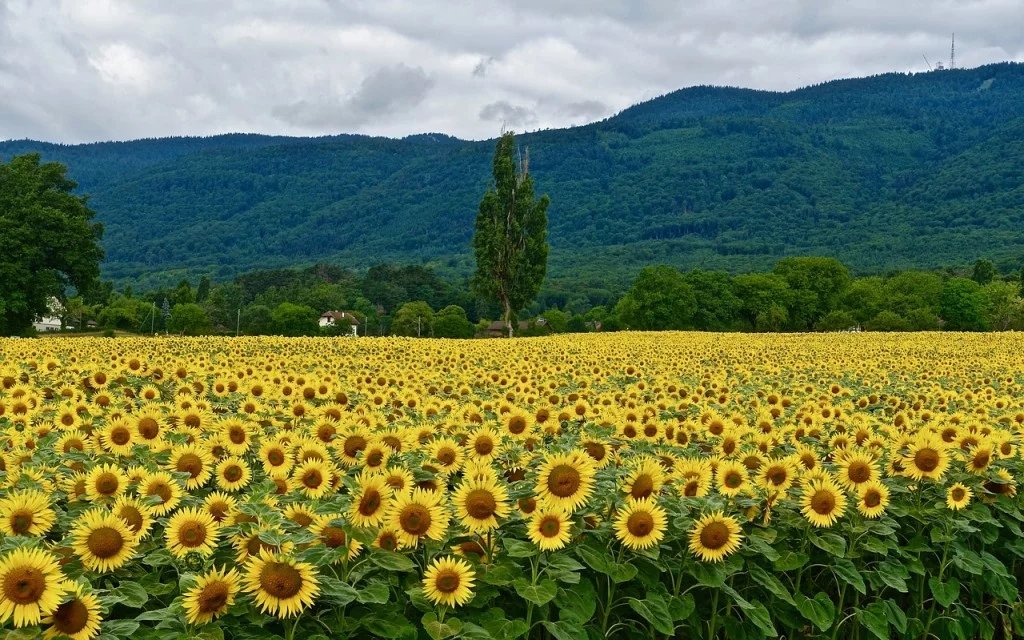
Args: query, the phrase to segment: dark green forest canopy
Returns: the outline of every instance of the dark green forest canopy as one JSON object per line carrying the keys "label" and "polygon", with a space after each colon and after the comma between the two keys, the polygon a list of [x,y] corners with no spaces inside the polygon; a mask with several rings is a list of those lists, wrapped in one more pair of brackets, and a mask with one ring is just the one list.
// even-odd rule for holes
{"label": "dark green forest canopy", "polygon": [[[1024,252],[1024,65],[1007,63],[972,69],[842,80],[785,93],[710,87],[688,88],[635,106],[607,120],[582,127],[521,134],[517,141],[528,148],[537,192],[551,195],[549,280],[554,287],[571,274],[574,286],[625,288],[643,265],[658,264],[742,272],[768,269],[785,255],[834,255],[858,274],[970,264],[979,255],[989,256],[1005,272],[1018,266]],[[493,141],[467,142],[432,133],[401,139],[342,136],[309,139],[242,135],[64,146],[27,141],[0,142],[0,158],[38,150],[44,159],[64,162],[106,227],[104,277],[148,287],[206,274],[221,282],[256,268],[288,267],[324,262],[361,269],[383,262],[428,264],[448,278],[472,272],[471,237],[479,196],[490,175]]]}

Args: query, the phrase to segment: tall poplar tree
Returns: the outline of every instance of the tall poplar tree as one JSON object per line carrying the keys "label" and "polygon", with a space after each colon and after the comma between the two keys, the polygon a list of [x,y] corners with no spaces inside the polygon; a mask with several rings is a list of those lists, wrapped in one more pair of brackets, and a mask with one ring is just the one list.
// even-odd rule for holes
{"label": "tall poplar tree", "polygon": [[525,158],[517,154],[514,133],[506,132],[498,141],[493,162],[493,180],[480,203],[473,242],[477,267],[472,283],[475,293],[499,304],[503,310],[503,319],[509,338],[513,335],[513,316],[535,298],[545,277],[548,252],[546,211],[550,201],[547,195],[535,199],[533,182],[529,172],[528,153]]}

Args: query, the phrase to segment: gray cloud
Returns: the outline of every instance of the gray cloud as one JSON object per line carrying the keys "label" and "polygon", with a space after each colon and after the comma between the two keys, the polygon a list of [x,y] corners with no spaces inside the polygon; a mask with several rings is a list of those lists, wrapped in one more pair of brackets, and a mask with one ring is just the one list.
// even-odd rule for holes
{"label": "gray cloud", "polygon": [[689,0],[473,0],[473,11],[453,10],[452,0],[329,0],[289,3],[278,0],[73,0],[0,0],[0,139],[29,137],[65,142],[247,131],[310,136],[348,131],[396,137],[431,130],[474,139],[494,136],[496,120],[516,121],[532,128],[560,127],[605,117],[641,100],[694,84],[738,85],[766,89],[789,89],[841,77],[924,70],[923,53],[934,61],[948,57],[950,31],[957,31],[958,62],[968,67],[1007,59],[1024,61],[1024,15],[1017,0]]}
{"label": "gray cloud", "polygon": [[479,115],[481,120],[496,122],[500,122],[513,129],[531,126],[537,123],[538,119],[536,112],[531,108],[512,104],[506,101],[502,100],[484,106]]}
{"label": "gray cloud", "polygon": [[324,99],[313,101],[301,100],[292,104],[275,106],[271,113],[280,120],[299,127],[314,129],[326,128],[357,129],[377,118],[382,118],[406,112],[420,104],[426,97],[434,82],[421,67],[412,68],[400,63],[393,67],[383,68],[364,79],[357,90],[350,96],[344,99]]}

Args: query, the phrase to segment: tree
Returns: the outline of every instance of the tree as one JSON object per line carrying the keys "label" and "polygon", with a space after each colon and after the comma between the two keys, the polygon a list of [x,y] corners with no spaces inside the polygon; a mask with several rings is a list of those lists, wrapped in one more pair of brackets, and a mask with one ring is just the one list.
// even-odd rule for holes
{"label": "tree", "polygon": [[552,333],[566,333],[568,326],[569,318],[566,313],[558,309],[548,309],[540,316],[545,319],[549,328]]}
{"label": "tree", "polygon": [[911,329],[910,322],[898,314],[891,311],[886,310],[881,312],[874,318],[865,323],[865,329],[872,331],[890,332],[901,331],[907,331]]}
{"label": "tree", "polygon": [[974,264],[971,279],[982,286],[986,285],[993,281],[998,274],[998,272],[992,261],[987,259],[978,259]]}
{"label": "tree", "polygon": [[884,309],[885,299],[883,279],[879,277],[868,277],[854,280],[842,296],[841,307],[850,313],[855,320],[854,325],[863,324],[874,317]]}
{"label": "tree", "polygon": [[945,328],[950,330],[967,331],[977,331],[986,329],[985,306],[987,301],[981,286],[973,280],[959,277],[948,280],[943,287],[941,302],[941,316],[945,322]]}
{"label": "tree", "polygon": [[732,278],[725,272],[713,272],[696,269],[683,275],[694,291],[696,300],[696,311],[693,324],[697,329],[709,331],[723,331],[731,329],[735,324],[743,302],[734,293]]}
{"label": "tree", "polygon": [[209,296],[211,288],[211,282],[207,276],[202,276],[199,283],[195,297],[195,301],[199,303],[206,301]]}
{"label": "tree", "polygon": [[432,332],[435,337],[446,338],[471,338],[475,333],[475,326],[468,320],[466,312],[462,307],[455,305],[450,305],[437,312],[432,323]]}
{"label": "tree", "polygon": [[310,336],[319,333],[319,313],[310,307],[287,302],[283,302],[273,309],[271,313],[274,332],[284,336]]}
{"label": "tree", "polygon": [[1000,281],[993,281],[983,287],[982,292],[985,297],[985,311],[987,324],[993,329],[999,331],[1005,331],[1017,328],[1022,320],[1021,312],[1022,306],[1022,300],[1017,294],[1017,287],[1013,283]]}
{"label": "tree", "polygon": [[848,312],[836,310],[831,312],[820,319],[815,326],[815,330],[828,332],[843,331],[856,327],[858,324],[853,315]]}
{"label": "tree", "polygon": [[103,233],[102,225],[92,222],[95,212],[89,208],[85,197],[71,194],[78,185],[66,177],[67,167],[57,163],[41,163],[38,153],[14,157],[7,165],[0,162],[0,288],[0,335],[19,333],[28,329],[35,318],[46,313],[52,296],[62,300],[69,284],[81,291],[87,290],[99,277],[99,264],[104,254],[98,243]]}
{"label": "tree", "polygon": [[786,324],[788,317],[788,309],[794,296],[785,279],[776,274],[744,274],[734,278],[733,283],[736,294],[742,302],[741,315],[753,329],[760,331],[772,331],[779,330]]}
{"label": "tree", "polygon": [[678,270],[664,265],[658,266],[646,267],[640,271],[627,294],[616,305],[615,312],[620,322],[626,327],[636,330],[675,330],[689,328],[696,311],[696,298],[693,290]]}
{"label": "tree", "polygon": [[414,336],[429,336],[430,328],[435,314],[429,305],[423,301],[405,303],[396,313],[390,329],[395,335]]}
{"label": "tree", "polygon": [[513,316],[535,297],[545,277],[548,252],[546,211],[550,201],[546,195],[535,200],[532,176],[528,172],[528,152],[525,160],[520,159],[518,170],[515,161],[515,136],[509,131],[500,137],[493,160],[493,180],[480,203],[473,240],[476,262],[476,272],[472,282],[474,292],[481,297],[495,301],[503,310],[503,319],[510,338],[513,331]]}
{"label": "tree", "polygon": [[274,327],[274,322],[271,309],[265,305],[255,304],[247,307],[241,312],[241,327],[243,332],[248,335],[265,335],[271,333]]}
{"label": "tree", "polygon": [[172,302],[174,305],[181,304],[187,304],[196,302],[196,297],[191,285],[187,279],[182,279],[175,288],[172,294]]}
{"label": "tree", "polygon": [[212,325],[208,316],[203,307],[195,303],[187,303],[183,304],[176,304],[172,309],[170,318],[167,322],[167,330],[172,333],[186,335],[201,335],[210,331]]}
{"label": "tree", "polygon": [[810,327],[821,317],[837,307],[840,297],[849,286],[851,281],[848,269],[834,258],[814,257],[788,257],[779,261],[774,268],[774,273],[782,277],[794,293],[789,310],[790,319],[796,324],[795,328],[801,329]]}

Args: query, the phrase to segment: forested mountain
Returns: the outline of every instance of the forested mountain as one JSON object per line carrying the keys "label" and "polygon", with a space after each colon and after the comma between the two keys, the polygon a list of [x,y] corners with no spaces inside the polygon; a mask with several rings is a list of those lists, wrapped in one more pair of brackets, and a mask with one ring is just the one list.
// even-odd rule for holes
{"label": "forested mountain", "polygon": [[[573,275],[579,286],[628,282],[641,266],[656,263],[737,271],[768,268],[783,255],[833,255],[860,272],[959,265],[984,255],[1011,269],[1024,257],[1024,65],[1007,63],[971,69],[841,80],[785,93],[698,86],[634,106],[609,119],[586,126],[520,135],[539,193],[550,194],[551,276]],[[223,279],[256,268],[330,262],[353,268],[385,262],[434,264],[441,273],[467,273],[471,264],[470,240],[477,205],[489,179],[494,141],[470,142],[432,133],[399,140],[347,135],[312,139],[241,135],[63,146],[29,141],[0,142],[0,159],[32,151],[67,164],[106,227],[104,275],[119,280],[171,281],[187,274]]]}

